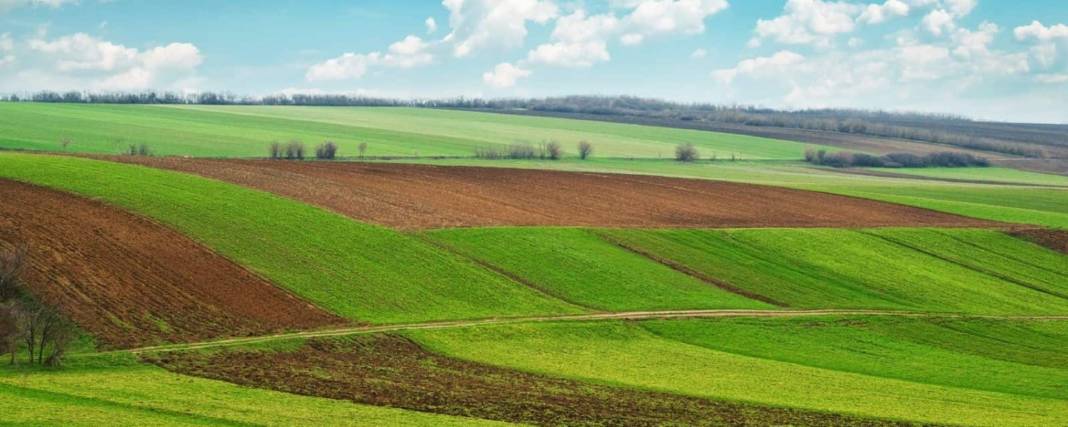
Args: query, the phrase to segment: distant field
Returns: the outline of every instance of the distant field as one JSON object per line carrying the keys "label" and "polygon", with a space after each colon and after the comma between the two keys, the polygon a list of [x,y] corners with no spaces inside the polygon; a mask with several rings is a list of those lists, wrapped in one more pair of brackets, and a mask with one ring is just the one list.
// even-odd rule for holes
{"label": "distant field", "polygon": [[1068,312],[1068,273],[1063,267],[1066,259],[1063,255],[995,231],[979,230],[883,229],[876,230],[801,229],[754,230],[605,230],[600,232],[622,244],[680,264],[690,269],[722,280],[735,286],[796,308],[873,308],[914,310],[932,312],[961,312],[991,314],[1062,314]]}
{"label": "distant field", "polygon": [[984,181],[1023,184],[1039,185],[1062,186],[1068,187],[1068,176],[1032,172],[1000,167],[988,167],[984,168],[911,168],[877,169],[872,170],[924,177],[943,179]]}
{"label": "distant field", "polygon": [[[637,325],[613,323],[559,324],[484,327],[405,333],[431,350],[455,357],[523,370],[607,384],[705,397],[923,422],[993,426],[1064,425],[1068,420],[1064,400],[925,383],[803,365],[689,344],[660,336]],[[1055,391],[1063,369],[1057,370],[1057,376],[1043,379],[1041,373],[1054,371],[1035,368],[1026,371],[1029,379]],[[998,366],[997,361],[974,362],[966,348],[953,352],[949,365],[956,359],[963,366]],[[1026,334],[1020,334],[993,345],[1026,351],[1029,345]],[[687,330],[673,332],[696,341],[703,338],[698,330],[692,337]],[[877,336],[864,336],[877,344],[882,340]],[[855,363],[863,363],[867,356],[859,355]],[[890,353],[913,351],[889,349]],[[961,372],[960,376],[982,374]],[[820,348],[817,342],[807,348]],[[997,353],[996,347],[986,354]]]}
{"label": "distant field", "polygon": [[496,316],[544,314],[574,312],[579,309],[544,296],[417,239],[383,228],[360,223],[336,214],[265,193],[191,175],[86,159],[0,152],[0,177],[31,182],[107,201],[167,224],[313,303],[346,318],[374,322],[402,322]]}
{"label": "distant field", "polygon": [[[799,159],[806,146],[799,143],[748,136],[687,130],[564,119],[515,116],[483,113],[405,108],[214,106],[103,105],[0,103],[0,148],[11,148],[105,154],[119,154],[131,144],[146,143],[156,154],[219,157],[266,157],[269,142],[297,139],[312,147],[326,140],[339,143],[341,156],[357,156],[357,145],[366,142],[368,156],[473,156],[476,148],[556,140],[562,143],[569,156],[576,156],[576,144],[583,140],[594,143],[597,155],[615,157],[671,158],[678,143],[689,142],[725,159],[733,155],[745,159]],[[72,141],[65,150],[59,143],[66,137]]]}
{"label": "distant field", "polygon": [[153,366],[142,365],[126,357],[119,360],[96,361],[84,366],[77,366],[79,362],[60,371],[14,370],[6,366],[0,367],[0,411],[4,424],[21,425],[39,425],[43,424],[89,426],[112,425],[118,422],[133,425],[332,425],[339,424],[375,426],[387,425],[426,426],[453,425],[495,425],[491,422],[469,418],[458,418],[397,409],[353,404],[349,402],[290,394],[240,386],[229,383],[175,374]]}

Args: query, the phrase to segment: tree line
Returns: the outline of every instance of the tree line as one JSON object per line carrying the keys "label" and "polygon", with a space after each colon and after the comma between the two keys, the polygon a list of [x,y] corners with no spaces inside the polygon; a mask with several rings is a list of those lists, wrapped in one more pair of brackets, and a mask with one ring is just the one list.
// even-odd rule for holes
{"label": "tree line", "polygon": [[19,363],[18,353],[25,352],[27,364],[57,367],[61,365],[68,347],[78,336],[78,328],[55,308],[35,298],[25,287],[22,276],[27,263],[28,251],[24,245],[8,249],[0,249],[0,354],[9,354],[9,363],[13,365]]}
{"label": "tree line", "polygon": [[986,167],[990,165],[989,160],[968,153],[954,152],[939,152],[920,155],[909,153],[891,153],[879,156],[862,153],[850,152],[839,152],[829,153],[825,150],[808,149],[804,154],[805,161],[814,164],[835,167],[875,167],[898,168],[955,167]]}

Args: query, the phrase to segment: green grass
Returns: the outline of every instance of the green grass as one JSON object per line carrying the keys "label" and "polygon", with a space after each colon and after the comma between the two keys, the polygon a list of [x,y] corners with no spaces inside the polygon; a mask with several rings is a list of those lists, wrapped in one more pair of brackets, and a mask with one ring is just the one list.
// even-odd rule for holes
{"label": "green grass", "polygon": [[147,143],[157,154],[202,156],[264,157],[270,141],[302,140],[311,147],[327,139],[338,143],[342,156],[356,156],[358,143],[367,142],[370,156],[473,156],[475,148],[523,142],[537,144],[547,140],[558,140],[573,157],[579,140],[591,141],[600,155],[651,158],[673,156],[675,145],[684,142],[694,143],[709,155],[715,151],[721,158],[734,154],[743,159],[799,159],[805,144],[756,137],[688,130],[577,120],[410,108],[229,106],[91,105],[65,104],[0,103],[0,147],[60,151],[60,141],[66,137],[72,141],[67,150],[77,152],[117,154],[132,143]]}
{"label": "green grass", "polygon": [[191,175],[86,159],[0,152],[0,177],[29,182],[104,200],[169,225],[321,307],[348,318],[376,322],[405,322],[476,317],[568,313],[578,309],[508,280],[459,257],[440,250],[420,240],[382,227],[363,224],[327,211],[265,193]]}
{"label": "green grass", "polygon": [[1068,400],[1068,356],[1062,350],[1068,346],[1068,321],[1015,321],[972,319],[921,319],[872,317],[868,318],[768,319],[750,319],[746,318],[642,322],[643,326],[659,336],[719,351],[822,368],[930,384]]}
{"label": "green grass", "polygon": [[623,243],[674,261],[700,272],[796,308],[859,308],[997,314],[1068,314],[1068,277],[1064,270],[1068,257],[992,230],[889,229],[868,230],[818,229],[751,229],[747,230],[603,230],[604,234]]}
{"label": "green grass", "polygon": [[875,171],[943,179],[975,180],[1021,184],[1068,186],[1068,176],[1040,173],[1001,167],[983,167],[979,168],[905,168],[883,169],[871,169]]}
{"label": "green grass", "polygon": [[1064,400],[920,383],[821,368],[722,351],[662,338],[635,325],[605,322],[498,326],[430,331],[414,331],[406,333],[432,350],[456,357],[529,371],[615,385],[657,390],[695,396],[925,422],[998,426],[1062,425],[1068,422],[1068,407]]}
{"label": "green grass", "polygon": [[0,368],[0,418],[5,425],[75,425],[84,426],[110,425],[118,422],[128,425],[365,425],[502,425],[478,419],[453,417],[357,404],[336,400],[302,396],[234,385],[229,383],[175,374],[154,366],[140,364],[128,358],[113,359],[55,371]]}
{"label": "green grass", "polygon": [[570,228],[477,228],[473,229],[453,229],[430,232],[429,236],[467,255],[509,272],[559,298],[582,306],[611,311],[733,308],[773,308],[769,305],[743,297],[720,289],[646,258],[613,245],[586,230]]}

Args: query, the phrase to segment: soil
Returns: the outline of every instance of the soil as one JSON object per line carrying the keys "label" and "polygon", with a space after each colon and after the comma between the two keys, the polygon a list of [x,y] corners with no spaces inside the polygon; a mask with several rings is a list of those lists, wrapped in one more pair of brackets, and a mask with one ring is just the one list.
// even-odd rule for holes
{"label": "soil", "polygon": [[868,227],[891,226],[973,227],[995,226],[995,223],[906,206],[830,194],[740,183],[632,175],[564,172],[537,170],[345,162],[193,159],[183,158],[153,158],[125,156],[111,159],[191,173],[263,190],[317,205],[354,218],[401,229],[491,226],[689,227],[715,228],[736,227]]}
{"label": "soil", "polygon": [[1068,230],[1061,230],[1036,228],[1037,229],[1019,229],[1011,231],[1010,234],[1016,237],[1025,239],[1059,252],[1068,254]]}
{"label": "soil", "polygon": [[28,264],[23,279],[32,294],[57,307],[98,340],[101,347],[126,348],[169,342],[192,342],[221,337],[260,335],[272,332],[344,324],[341,320],[274,286],[265,280],[169,228],[102,203],[61,192],[12,181],[0,180],[0,249],[25,244],[29,251]]}
{"label": "soil", "polygon": [[820,412],[719,401],[598,385],[528,373],[445,357],[426,351],[405,338],[388,335],[372,335],[340,339],[315,339],[292,351],[250,351],[165,353],[145,356],[148,360],[176,372],[227,381],[248,386],[420,411],[541,425],[617,425],[621,426],[672,425],[898,425],[894,422]]}

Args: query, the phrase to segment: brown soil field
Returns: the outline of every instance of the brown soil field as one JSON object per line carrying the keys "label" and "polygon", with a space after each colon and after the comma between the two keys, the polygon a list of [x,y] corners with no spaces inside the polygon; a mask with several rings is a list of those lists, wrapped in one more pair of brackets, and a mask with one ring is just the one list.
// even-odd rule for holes
{"label": "brown soil field", "polygon": [[102,347],[125,348],[164,342],[189,342],[221,337],[255,335],[278,331],[344,324],[341,320],[283,291],[261,278],[171,229],[105,204],[65,193],[12,181],[0,180],[0,247],[26,246],[29,256],[23,279],[32,294],[57,307],[85,330],[95,336]]}
{"label": "brown soil field", "polygon": [[1025,239],[1059,252],[1068,254],[1068,230],[1038,229],[1021,229],[1011,231],[1010,234],[1016,237]]}
{"label": "brown soil field", "polygon": [[540,425],[607,425],[630,426],[675,425],[863,425],[868,426],[899,425],[895,422],[819,412],[719,401],[598,385],[528,373],[445,357],[428,352],[405,338],[388,335],[373,335],[338,339],[314,339],[293,350],[238,350],[211,352],[164,353],[144,356],[147,360],[176,372],[232,382],[241,385],[420,411]]}
{"label": "brown soil field", "polygon": [[452,167],[378,163],[162,158],[119,156],[115,160],[192,173],[275,193],[329,209],[354,218],[401,229],[490,226],[709,227],[863,227],[894,226],[983,227],[994,223],[905,206],[829,194],[750,184],[634,175],[583,173],[480,167]]}

